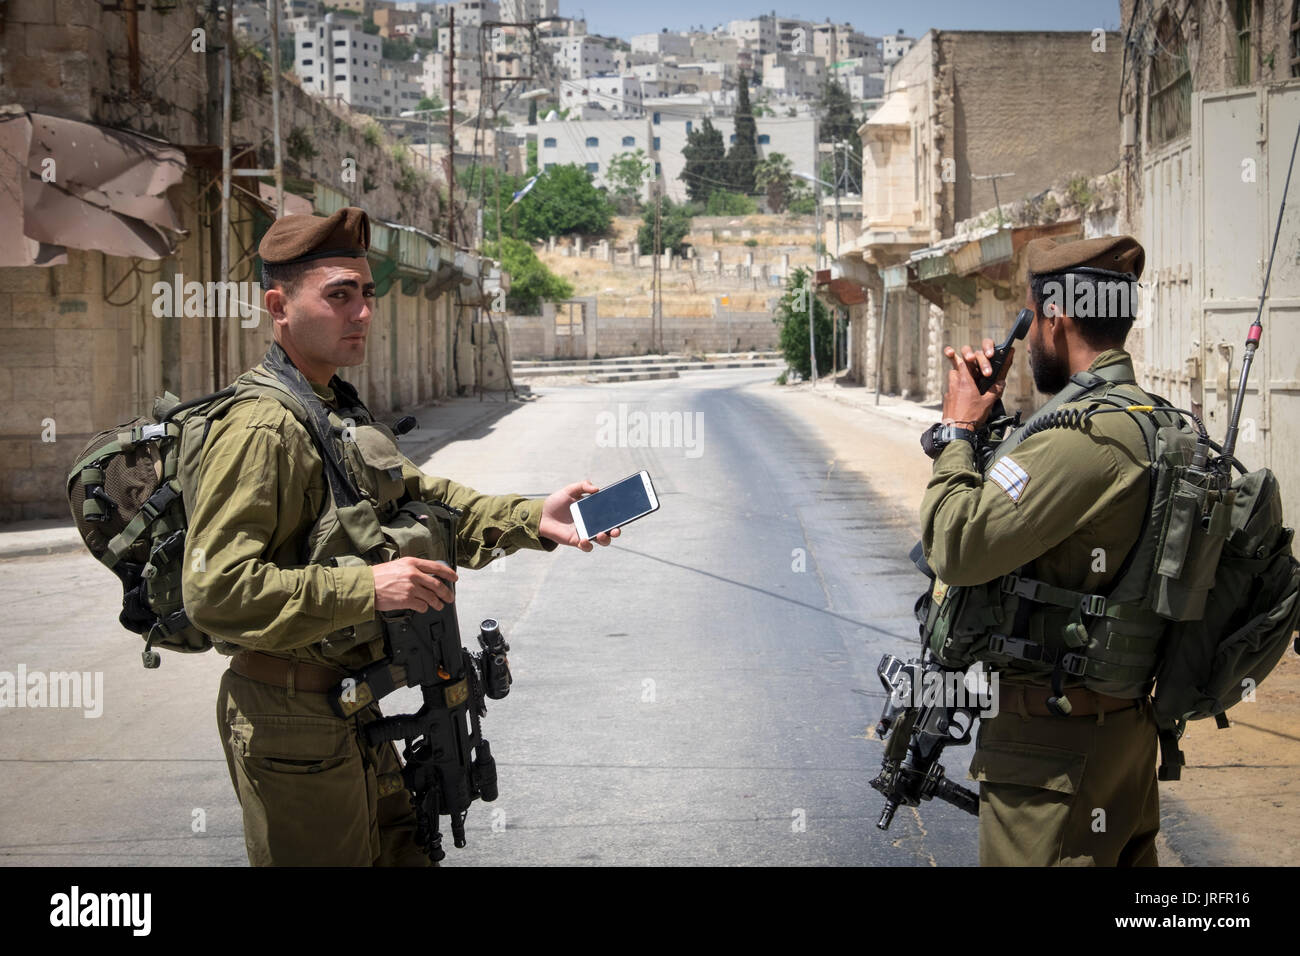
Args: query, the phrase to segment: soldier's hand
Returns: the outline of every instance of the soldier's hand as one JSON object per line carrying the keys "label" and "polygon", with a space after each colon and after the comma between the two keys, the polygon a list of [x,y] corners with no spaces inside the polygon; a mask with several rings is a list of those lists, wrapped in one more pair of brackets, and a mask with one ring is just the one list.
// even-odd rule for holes
{"label": "soldier's hand", "polygon": [[1005,390],[1005,378],[1010,370],[1015,348],[1010,349],[995,384],[984,393],[980,393],[974,375],[977,371],[986,378],[992,375],[991,360],[997,344],[991,339],[985,338],[980,351],[973,350],[970,346],[963,346],[960,356],[952,347],[945,347],[944,354],[953,365],[948,374],[948,386],[943,405],[943,420],[974,430],[982,425]]}
{"label": "soldier's hand", "polygon": [[457,572],[443,562],[411,557],[373,565],[376,611],[411,610],[422,613],[430,608],[437,610],[454,601],[454,593],[448,583],[458,580]]}
{"label": "soldier's hand", "polygon": [[[600,489],[587,480],[569,485],[550,495],[545,501],[539,527],[540,535],[561,544],[577,547],[586,552],[593,551],[592,539],[579,539],[569,506],[586,495],[593,494]],[[609,532],[598,534],[593,541],[602,546],[608,546],[613,537],[619,536],[621,530],[616,528]]]}

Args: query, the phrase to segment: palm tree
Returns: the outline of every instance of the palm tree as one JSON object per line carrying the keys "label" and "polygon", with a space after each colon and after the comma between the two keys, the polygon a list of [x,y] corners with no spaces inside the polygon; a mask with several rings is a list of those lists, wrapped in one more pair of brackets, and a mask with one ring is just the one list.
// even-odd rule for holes
{"label": "palm tree", "polygon": [[769,211],[776,213],[784,212],[789,201],[794,180],[791,160],[782,153],[774,152],[758,164],[755,171],[756,186],[765,193]]}

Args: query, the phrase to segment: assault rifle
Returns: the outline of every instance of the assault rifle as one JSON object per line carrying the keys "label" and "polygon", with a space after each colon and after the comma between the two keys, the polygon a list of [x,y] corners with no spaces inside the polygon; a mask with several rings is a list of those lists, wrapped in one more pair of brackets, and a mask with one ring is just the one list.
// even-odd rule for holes
{"label": "assault rifle", "polygon": [[883,656],[876,671],[888,695],[875,734],[886,743],[880,774],[869,783],[887,799],[877,827],[882,830],[888,829],[899,806],[917,806],[924,800],[938,798],[971,814],[978,814],[979,798],[976,793],[947,779],[940,761],[944,750],[948,745],[968,743],[978,710],[965,706],[923,703],[927,674],[939,675],[948,670],[927,653],[922,658],[905,662],[891,654]]}
{"label": "assault rifle", "polygon": [[410,792],[417,821],[416,841],[435,863],[445,858],[438,816],[449,816],[454,844],[459,848],[466,846],[464,824],[472,800],[494,801],[498,795],[496,768],[488,740],[482,738],[480,720],[486,713],[485,697],[496,700],[506,697],[512,680],[506,655],[509,649],[495,619],[483,620],[478,637],[482,652],[476,655],[463,648],[454,603],[437,610],[382,614],[387,657],[345,680],[330,700],[340,717],[348,717],[401,686],[420,686],[424,702],[418,713],[379,718],[364,727],[367,742],[373,747],[389,741],[404,740],[402,779]]}

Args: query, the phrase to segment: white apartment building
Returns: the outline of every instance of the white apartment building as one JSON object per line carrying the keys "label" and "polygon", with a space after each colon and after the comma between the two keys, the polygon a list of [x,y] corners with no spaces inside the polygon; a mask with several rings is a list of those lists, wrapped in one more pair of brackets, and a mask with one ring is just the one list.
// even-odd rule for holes
{"label": "white apartment building", "polygon": [[892,65],[902,58],[911,48],[916,39],[904,36],[901,32],[896,35],[887,35],[881,38],[881,44],[880,51],[883,64]]}
{"label": "white apartment building", "polygon": [[878,56],[877,49],[881,39],[865,35],[854,30],[851,24],[824,24],[814,24],[812,52],[826,61],[828,67],[835,63],[854,59]]}
{"label": "white apartment building", "polygon": [[873,56],[839,61],[829,73],[848,93],[853,100],[878,100],[884,96],[884,75],[877,63],[878,58],[873,51]]}
{"label": "white apartment building", "polygon": [[335,27],[330,14],[313,30],[294,33],[295,72],[301,79],[304,90],[314,95],[332,99],[338,97],[354,108],[378,112],[382,106],[380,62],[382,53],[381,39],[356,30]]}
{"label": "white apartment building", "polygon": [[643,100],[647,95],[656,96],[660,90],[650,81],[643,82],[635,75],[611,75],[593,75],[574,80],[563,80],[560,85],[560,108],[580,109],[584,119],[598,117],[603,114],[621,117],[643,116],[645,112]]}
{"label": "white apartment building", "polygon": [[[576,163],[591,172],[597,185],[603,185],[610,161],[620,153],[642,148],[654,166],[655,175],[662,180],[665,194],[678,203],[687,199],[685,185],[679,177],[686,163],[682,152],[690,132],[699,128],[710,107],[706,101],[696,104],[698,112],[687,103],[656,104],[660,109],[651,109],[645,118],[601,121],[563,121],[543,122],[530,129],[538,135],[538,160],[543,171],[556,165]],[[814,121],[811,117],[789,118],[764,118],[756,118],[759,158],[778,152],[789,158],[795,171],[815,173]],[[734,118],[713,116],[710,121],[722,134],[724,145],[729,149],[735,139]]]}
{"label": "white apartment building", "polygon": [[416,109],[424,94],[421,82],[418,64],[381,66],[380,75],[380,91],[381,97],[379,113],[385,116],[396,116],[403,111]]}
{"label": "white apartment building", "polygon": [[562,77],[570,79],[580,79],[587,76],[614,72],[614,52],[603,42],[592,36],[582,36],[543,37],[542,42],[550,48],[556,68]]}
{"label": "white apartment building", "polygon": [[769,53],[762,58],[762,87],[786,96],[803,97],[819,95],[825,74],[825,63],[821,58],[810,54],[782,53]]}
{"label": "white apartment building", "polygon": [[501,21],[501,5],[495,0],[453,0],[453,2],[434,4],[434,11],[440,22],[445,24],[449,21],[450,15],[454,9],[457,31],[463,26],[479,25],[486,21]]}
{"label": "white apartment building", "polygon": [[520,23],[536,20],[555,18],[559,17],[559,0],[500,0],[501,15],[500,19],[507,22]]}
{"label": "white apartment building", "polygon": [[657,57],[674,56],[691,57],[691,39],[687,34],[669,32],[665,30],[658,33],[650,33],[634,35],[629,39],[631,51],[653,55]]}
{"label": "white apartment building", "polygon": [[753,19],[729,21],[727,28],[727,34],[738,41],[743,46],[759,55],[778,50],[776,19],[768,14]]}
{"label": "white apartment building", "polygon": [[791,18],[776,18],[776,35],[777,43],[776,52],[782,52],[798,54],[812,54],[814,41],[813,34],[814,24],[810,21]]}
{"label": "white apartment building", "polygon": [[625,73],[630,73],[643,83],[654,83],[658,96],[671,95],[682,91],[682,69],[675,63],[656,62],[631,66]]}
{"label": "white apartment building", "polygon": [[[618,154],[642,149],[655,165],[656,174],[659,168],[653,153],[655,147],[649,117],[645,118],[597,121],[561,121],[543,122],[528,130],[538,136],[538,162],[543,173],[557,165],[578,164],[591,173],[597,186],[608,186],[605,178],[611,161]],[[649,198],[649,182],[640,196],[644,200]]]}
{"label": "white apartment building", "polygon": [[[451,55],[440,49],[425,55],[420,76],[420,82],[424,95],[431,97],[436,96],[445,103],[449,103],[449,76]],[[482,89],[480,62],[476,54],[472,55],[455,55],[454,62],[455,71],[454,80],[458,102],[464,102],[463,92]]]}
{"label": "white apartment building", "polygon": [[699,62],[713,62],[729,65],[734,69],[738,64],[738,57],[741,43],[734,36],[705,35],[692,37],[690,59]]}

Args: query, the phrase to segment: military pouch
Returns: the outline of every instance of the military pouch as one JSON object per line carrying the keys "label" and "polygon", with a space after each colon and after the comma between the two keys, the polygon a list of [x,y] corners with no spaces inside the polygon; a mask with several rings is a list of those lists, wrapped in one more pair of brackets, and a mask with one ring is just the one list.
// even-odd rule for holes
{"label": "military pouch", "polygon": [[922,623],[922,635],[939,662],[950,667],[967,667],[975,660],[973,653],[986,643],[989,632],[1004,622],[1001,591],[996,581],[990,584],[966,587],[947,585],[936,578],[928,597],[927,620]]}
{"label": "military pouch", "polygon": [[446,562],[454,566],[449,550],[450,546],[443,520],[430,505],[422,501],[409,501],[401,506],[393,518],[384,523],[381,530],[386,541],[385,550],[391,554],[388,560],[404,557],[414,557]]}
{"label": "military pouch", "polygon": [[1236,480],[1232,489],[1232,529],[1217,563],[1210,598],[1200,619],[1171,624],[1157,677],[1153,702],[1157,720],[1167,728],[1187,720],[1215,717],[1226,727],[1222,713],[1241,700],[1252,699],[1256,686],[1271,672],[1287,647],[1300,621],[1300,568],[1292,554],[1292,530],[1282,525],[1281,502],[1276,480],[1269,470],[1261,469]]}
{"label": "military pouch", "polygon": [[357,425],[344,425],[341,431],[344,442],[346,463],[358,488],[380,506],[399,500],[406,492],[403,474],[404,459],[397,447],[395,438],[387,426],[374,422]]}
{"label": "military pouch", "polygon": [[1176,477],[1166,511],[1165,520],[1157,553],[1151,591],[1152,609],[1166,619],[1177,621],[1195,620],[1202,616],[1209,591],[1213,584],[1224,542],[1231,530],[1232,490],[1221,491],[1209,484],[1202,484],[1183,474]]}

